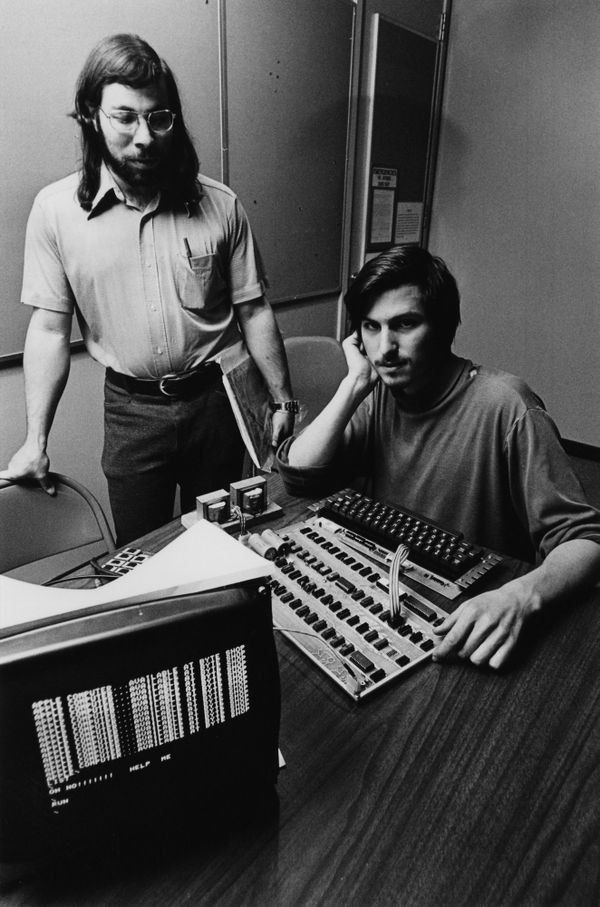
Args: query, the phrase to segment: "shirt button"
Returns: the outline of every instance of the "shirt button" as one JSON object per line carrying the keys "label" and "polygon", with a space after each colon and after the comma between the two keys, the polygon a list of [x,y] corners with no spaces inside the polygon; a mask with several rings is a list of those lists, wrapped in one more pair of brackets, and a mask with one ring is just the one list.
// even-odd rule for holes
{"label": "shirt button", "polygon": [[156,350],[157,354],[162,355],[163,353],[163,349],[159,347]]}

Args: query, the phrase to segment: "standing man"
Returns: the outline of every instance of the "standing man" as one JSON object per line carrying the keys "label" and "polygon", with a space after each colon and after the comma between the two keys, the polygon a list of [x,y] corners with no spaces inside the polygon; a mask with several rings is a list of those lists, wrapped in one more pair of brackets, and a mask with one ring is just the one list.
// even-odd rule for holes
{"label": "standing man", "polygon": [[525,618],[550,602],[563,600],[596,582],[600,574],[600,513],[588,504],[561,444],[557,430],[541,401],[521,379],[454,355],[451,348],[460,317],[459,295],[455,280],[442,260],[419,248],[407,246],[388,251],[365,264],[345,298],[354,333],[343,343],[349,369],[332,400],[302,434],[283,445],[279,453],[280,470],[289,490],[296,493],[323,494],[342,487],[357,477],[367,478],[367,494],[423,515],[481,545],[537,565],[528,574],[462,603],[437,629],[441,638],[433,658],[456,655],[498,668],[513,650]]}
{"label": "standing man", "polygon": [[45,188],[37,195],[28,223],[25,252],[23,302],[33,307],[24,353],[28,428],[26,439],[0,477],[11,479],[35,478],[52,494],[46,446],[53,418],[69,374],[71,322],[75,314],[89,353],[105,367],[105,439],[102,464],[107,479],[118,544],[124,544],[172,518],[175,489],[179,483],[183,511],[192,509],[196,495],[228,484],[242,476],[243,444],[219,376],[218,355],[242,337],[264,377],[273,401],[273,444],[292,434],[294,408],[284,347],[272,310],[263,296],[266,284],[261,261],[243,208],[230,188],[198,174],[198,158],[184,123],[177,86],[171,70],[147,43],[135,35],[119,34],[104,38],[90,53],[77,83],[74,116],[82,129],[82,170]]}

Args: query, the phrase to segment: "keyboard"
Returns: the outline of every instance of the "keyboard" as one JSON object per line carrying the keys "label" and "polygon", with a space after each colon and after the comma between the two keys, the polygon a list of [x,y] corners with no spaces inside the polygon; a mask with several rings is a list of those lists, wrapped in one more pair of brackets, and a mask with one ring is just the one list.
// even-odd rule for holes
{"label": "keyboard", "polygon": [[465,540],[462,534],[450,531],[435,524],[418,515],[394,505],[375,501],[352,489],[345,489],[317,503],[315,507],[317,513],[334,521],[365,540],[391,552],[395,551],[401,543],[409,548],[409,559],[412,564],[449,582],[461,589],[467,588],[501,561],[501,557]]}

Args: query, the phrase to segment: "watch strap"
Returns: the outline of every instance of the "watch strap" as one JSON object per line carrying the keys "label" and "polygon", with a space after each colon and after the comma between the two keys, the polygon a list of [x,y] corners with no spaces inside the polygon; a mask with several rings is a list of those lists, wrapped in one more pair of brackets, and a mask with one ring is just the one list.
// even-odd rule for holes
{"label": "watch strap", "polygon": [[272,412],[276,412],[281,411],[295,414],[296,416],[299,412],[299,401],[294,399],[290,400],[282,401],[272,401],[270,404],[270,408]]}

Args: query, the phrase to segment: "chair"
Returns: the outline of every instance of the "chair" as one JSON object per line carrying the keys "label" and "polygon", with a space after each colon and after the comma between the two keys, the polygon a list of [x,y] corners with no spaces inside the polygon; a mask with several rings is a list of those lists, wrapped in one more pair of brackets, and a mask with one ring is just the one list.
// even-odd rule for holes
{"label": "chair", "polygon": [[299,336],[284,339],[294,395],[306,409],[306,415],[298,428],[302,429],[314,419],[331,399],[343,377],[347,374],[346,360],[340,343],[331,337],[323,336]]}
{"label": "chair", "polygon": [[36,483],[0,483],[0,573],[34,583],[46,582],[74,569],[91,558],[116,550],[113,534],[102,508],[91,492],[78,482],[59,473],[52,473],[51,477],[56,485],[56,496],[50,496]]}

